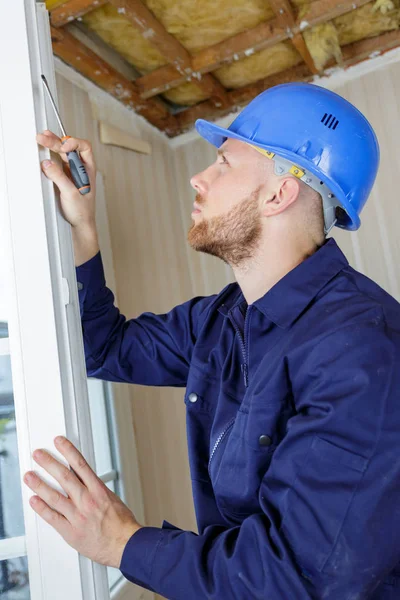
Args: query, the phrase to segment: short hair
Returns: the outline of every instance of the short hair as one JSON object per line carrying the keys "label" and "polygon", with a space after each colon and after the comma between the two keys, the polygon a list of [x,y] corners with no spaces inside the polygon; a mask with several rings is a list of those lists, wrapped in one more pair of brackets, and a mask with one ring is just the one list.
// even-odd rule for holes
{"label": "short hair", "polygon": [[307,232],[312,238],[317,240],[317,243],[322,243],[326,236],[325,233],[325,223],[322,198],[321,194],[306,184],[304,184],[303,191],[306,195],[307,201],[305,204],[304,217],[303,225]]}

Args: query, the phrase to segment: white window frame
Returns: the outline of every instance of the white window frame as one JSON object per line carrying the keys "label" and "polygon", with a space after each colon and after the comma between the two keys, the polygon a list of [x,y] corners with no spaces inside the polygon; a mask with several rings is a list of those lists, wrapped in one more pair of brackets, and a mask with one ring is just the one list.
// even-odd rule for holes
{"label": "white window frame", "polygon": [[[39,75],[44,73],[56,98],[55,80],[48,15],[44,4],[36,4],[34,0],[12,0],[4,10],[8,17],[0,20],[0,84],[0,193],[5,200],[1,216],[6,224],[5,245],[9,252],[7,266],[10,313],[8,318],[9,338],[25,526],[25,537],[1,541],[1,551],[5,557],[27,555],[28,561],[31,600],[109,600],[109,594],[106,568],[80,555],[65,542],[58,533],[35,513],[28,503],[32,493],[22,481],[23,473],[34,468],[44,480],[57,489],[62,489],[30,456],[35,448],[45,448],[64,462],[63,456],[56,451],[53,440],[56,435],[66,435],[82,452],[89,463],[94,467],[94,455],[89,410],[85,363],[71,233],[71,229],[58,210],[58,202],[53,185],[41,174],[39,161],[49,157],[48,150],[39,150],[35,140],[36,133],[45,129],[58,130],[54,115],[50,111],[46,116],[44,90]],[[144,590],[130,584],[122,586],[114,595],[114,600],[140,598]],[[129,422],[123,414],[125,430],[120,429],[119,436],[129,438]],[[137,498],[131,489],[126,499],[131,503]],[[140,519],[143,507],[135,507],[136,516]]]}

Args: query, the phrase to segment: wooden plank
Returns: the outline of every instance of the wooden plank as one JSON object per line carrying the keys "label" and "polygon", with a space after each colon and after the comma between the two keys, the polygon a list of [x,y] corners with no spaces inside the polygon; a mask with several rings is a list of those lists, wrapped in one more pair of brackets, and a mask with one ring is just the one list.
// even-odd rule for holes
{"label": "wooden plank", "polygon": [[99,121],[100,140],[103,144],[112,145],[131,150],[148,155],[152,153],[152,148],[150,144],[140,139],[105,122]]}
{"label": "wooden plank", "polygon": [[270,4],[281,25],[284,27],[294,28],[296,24],[296,20],[293,8],[288,0],[269,0],[269,4]]}
{"label": "wooden plank", "polygon": [[303,36],[300,32],[291,38],[292,43],[302,57],[304,61],[307,65],[309,69],[312,74],[318,74],[319,72],[314,62],[314,60],[310,52]]}
{"label": "wooden plank", "polygon": [[304,61],[308,66],[312,74],[317,74],[318,70],[311,55],[303,37],[302,33],[293,34],[292,30],[296,25],[296,20],[294,12],[289,0],[269,0],[269,3],[275,13],[279,23],[282,27],[286,28],[287,32],[292,43],[302,57]]}
{"label": "wooden plank", "polygon": [[53,50],[56,55],[94,83],[142,116],[155,126],[169,135],[173,133],[176,127],[175,117],[169,113],[166,107],[160,99],[142,100],[135,84],[129,81],[101,58],[65,30],[58,29],[51,27]]}
{"label": "wooden plank", "polygon": [[[343,60],[346,67],[351,66],[371,57],[383,54],[392,49],[400,46],[400,30],[394,30],[372,38],[364,39],[342,47]],[[333,66],[331,61],[326,68]]]}
{"label": "wooden plank", "polygon": [[308,28],[334,19],[340,16],[350,12],[362,6],[371,2],[371,0],[367,1],[361,0],[338,0],[319,0],[310,4],[306,13],[302,17],[301,21],[296,23],[296,27],[299,27],[300,31],[303,31]]}
{"label": "wooden plank", "polygon": [[[192,62],[194,72],[201,74],[214,70],[226,63],[236,60],[287,39],[287,34],[283,28],[278,25],[277,18],[259,25],[255,28],[243,32],[214,45],[204,49],[194,56]],[[150,73],[139,78],[135,81],[143,98],[148,98],[165,91],[176,87],[185,82],[186,78],[180,76],[168,65],[157,69]]]}
{"label": "wooden plank", "polygon": [[222,108],[229,105],[229,101],[227,92],[223,85],[210,73],[205,73],[207,74],[202,75],[200,80],[191,79],[191,81],[195,81],[198,86],[210,96],[210,100],[216,108]]}
{"label": "wooden plank", "polygon": [[[256,27],[241,33],[203,50],[194,56],[192,61],[193,71],[199,73],[205,73],[213,71],[225,63],[229,63],[274,45],[289,38],[290,34],[295,35],[320,23],[328,21],[336,17],[351,11],[370,2],[369,0],[317,0],[311,3],[308,11],[301,21],[297,20],[289,33],[279,22],[277,18],[260,24]],[[178,74],[169,65],[155,70],[151,73],[137,79],[135,83],[140,91],[142,98],[148,98],[173,88],[185,82],[186,78]]]}
{"label": "wooden plank", "polygon": [[174,69],[174,74],[180,76],[186,81],[192,81],[203,91],[209,96],[216,107],[220,107],[228,105],[228,101],[225,89],[219,81],[209,74],[200,78],[197,73],[193,74],[192,59],[191,55],[177,39],[169,33],[162,24],[147,7],[141,0],[109,0],[112,5],[131,22],[134,27],[139,30],[149,43],[156,47],[159,51],[167,60]]}
{"label": "wooden plank", "polygon": [[50,18],[51,24],[55,27],[61,27],[72,21],[81,17],[91,11],[96,9],[108,2],[108,0],[70,0],[50,11]]}
{"label": "wooden plank", "polygon": [[[211,120],[222,117],[240,107],[245,105],[260,93],[269,88],[279,84],[293,81],[312,82],[314,78],[310,73],[306,65],[302,64],[259,81],[255,83],[228,93],[231,106],[218,111],[208,102],[203,102],[176,115],[178,127],[173,136],[178,135],[192,128],[196,119],[203,118]],[[375,37],[362,40],[342,47],[343,64],[346,68],[367,59],[371,56],[382,54],[392,49],[400,46],[400,30],[395,30]],[[333,58],[326,66],[325,70],[337,66]],[[314,82],[318,84],[318,80]]]}

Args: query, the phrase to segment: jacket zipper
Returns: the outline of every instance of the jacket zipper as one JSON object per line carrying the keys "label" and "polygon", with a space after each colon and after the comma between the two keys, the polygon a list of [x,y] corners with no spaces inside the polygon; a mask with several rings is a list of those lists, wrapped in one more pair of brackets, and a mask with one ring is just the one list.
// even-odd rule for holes
{"label": "jacket zipper", "polygon": [[[247,389],[248,385],[248,367],[247,362],[245,342],[243,339],[234,317],[232,314],[232,319],[234,326],[236,332],[239,338],[241,345],[244,362],[241,366],[241,369],[243,373],[244,379],[244,384]],[[248,307],[247,310],[244,323],[244,338],[246,335],[246,324],[249,312],[251,307]]]}
{"label": "jacket zipper", "polygon": [[[247,363],[245,342],[242,337],[233,315],[232,314],[232,319],[234,326],[236,332],[239,338],[241,345],[244,362],[241,366],[242,371],[244,376],[244,381],[245,387],[248,387],[248,367]],[[211,477],[210,466],[213,458],[218,447],[233,425],[237,417],[235,417],[230,420],[221,434],[220,434],[215,443],[211,453],[208,466],[208,470]],[[244,338],[246,335],[246,324],[249,312],[251,307],[248,307],[245,318],[244,325]]]}
{"label": "jacket zipper", "polygon": [[210,470],[210,466],[213,458],[218,447],[230,429],[233,425],[237,417],[233,417],[226,426],[222,433],[220,434],[215,443],[211,453],[208,466],[208,470],[211,476]]}

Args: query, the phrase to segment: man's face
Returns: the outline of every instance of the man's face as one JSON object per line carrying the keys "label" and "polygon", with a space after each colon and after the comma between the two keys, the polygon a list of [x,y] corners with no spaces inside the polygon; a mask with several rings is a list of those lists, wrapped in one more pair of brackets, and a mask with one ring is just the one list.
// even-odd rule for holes
{"label": "man's face", "polygon": [[190,183],[197,193],[195,202],[199,209],[192,213],[193,223],[188,232],[188,240],[193,249],[217,256],[234,267],[253,256],[262,236],[262,223],[260,197],[273,170],[273,163],[245,143],[228,138],[218,151],[217,160],[205,170],[192,177]]}

